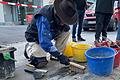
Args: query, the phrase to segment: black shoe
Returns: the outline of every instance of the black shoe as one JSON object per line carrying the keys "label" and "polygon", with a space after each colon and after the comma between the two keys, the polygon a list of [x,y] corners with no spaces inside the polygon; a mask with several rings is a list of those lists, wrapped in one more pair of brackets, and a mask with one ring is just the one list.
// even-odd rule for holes
{"label": "black shoe", "polygon": [[100,41],[99,40],[95,40],[94,43],[100,43]]}
{"label": "black shoe", "polygon": [[78,41],[87,41],[81,37],[78,37]]}
{"label": "black shoe", "polygon": [[76,38],[72,38],[73,43],[74,42],[78,42],[76,40]]}
{"label": "black shoe", "polygon": [[102,36],[102,41],[107,41],[107,36]]}
{"label": "black shoe", "polygon": [[96,38],[94,42],[99,43],[101,42],[101,40],[97,38],[97,40]]}
{"label": "black shoe", "polygon": [[94,45],[97,47],[101,47],[101,44],[99,39],[97,39],[94,41]]}
{"label": "black shoe", "polygon": [[34,68],[39,68],[37,69],[42,68],[46,66],[48,62],[46,58],[47,57],[37,57],[31,56],[30,59],[30,64],[34,66],[36,67]]}
{"label": "black shoe", "polygon": [[102,41],[107,41],[107,38],[102,38]]}

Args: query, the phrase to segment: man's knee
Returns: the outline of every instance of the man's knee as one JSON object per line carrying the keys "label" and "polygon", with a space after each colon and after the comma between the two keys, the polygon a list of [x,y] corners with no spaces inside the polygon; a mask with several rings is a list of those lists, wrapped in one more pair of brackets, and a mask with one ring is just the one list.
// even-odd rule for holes
{"label": "man's knee", "polygon": [[25,56],[26,55],[29,54],[27,55],[32,55],[36,57],[46,57],[46,52],[39,46],[40,45],[35,43],[35,42],[31,43],[27,43],[25,47],[25,52],[26,52]]}

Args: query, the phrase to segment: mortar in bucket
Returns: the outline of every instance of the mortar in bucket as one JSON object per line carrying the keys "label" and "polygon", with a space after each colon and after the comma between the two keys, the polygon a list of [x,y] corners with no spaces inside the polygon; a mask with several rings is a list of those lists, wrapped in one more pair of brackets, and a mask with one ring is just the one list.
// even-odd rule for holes
{"label": "mortar in bucket", "polygon": [[73,56],[73,59],[78,62],[86,62],[85,51],[92,47],[90,44],[76,44],[78,43],[72,45]]}
{"label": "mortar in bucket", "polygon": [[87,59],[88,62],[87,63],[88,69],[90,73],[100,76],[107,76],[111,74],[113,69],[114,59],[116,53],[114,49],[106,47],[99,47],[97,48],[92,48],[86,51],[85,55]]}

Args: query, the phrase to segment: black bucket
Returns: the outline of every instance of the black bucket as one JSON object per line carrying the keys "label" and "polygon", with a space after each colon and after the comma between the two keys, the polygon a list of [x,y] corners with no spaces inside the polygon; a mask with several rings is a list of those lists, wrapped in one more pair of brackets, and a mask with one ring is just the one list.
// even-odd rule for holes
{"label": "black bucket", "polygon": [[14,51],[16,51],[16,48],[12,47],[7,48],[7,47],[0,46],[0,79],[3,79],[4,80],[10,77],[13,77],[14,76],[15,68],[15,61],[13,60],[5,60],[3,54],[7,52],[8,53],[10,54],[10,57],[14,59]]}

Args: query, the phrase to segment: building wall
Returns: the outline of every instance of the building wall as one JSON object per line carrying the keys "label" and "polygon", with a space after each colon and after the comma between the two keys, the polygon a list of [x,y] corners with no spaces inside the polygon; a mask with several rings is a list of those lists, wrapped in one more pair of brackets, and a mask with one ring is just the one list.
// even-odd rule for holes
{"label": "building wall", "polygon": [[[34,5],[44,6],[43,5],[44,0],[33,0]],[[35,12],[40,9],[34,9],[34,13]]]}
{"label": "building wall", "polygon": [[[4,15],[3,6],[4,5],[0,4],[0,24],[5,22]],[[0,0],[1,1],[3,0]]]}
{"label": "building wall", "polygon": [[48,5],[49,4],[49,0],[43,0],[43,6]]}
{"label": "building wall", "polygon": [[[15,6],[6,5],[0,4],[0,24],[14,24],[14,21],[18,21],[14,19],[16,19],[15,16],[12,16],[16,14],[15,11],[15,7],[14,9]],[[0,0],[0,1],[4,1],[2,0]]]}
{"label": "building wall", "polygon": [[[19,20],[18,13],[19,10],[18,7],[9,5],[6,5],[0,4],[0,25],[1,23],[4,24],[15,24],[13,23],[18,24],[19,24]],[[52,4],[54,0],[31,0],[33,3],[33,5],[39,5],[44,6],[50,4]],[[14,3],[16,1],[12,0],[14,1],[10,0],[3,0],[5,1],[9,1]],[[39,9],[34,9],[34,11],[33,12],[37,10]],[[2,0],[0,0],[0,1],[4,1]]]}
{"label": "building wall", "polygon": [[55,0],[49,0],[49,4],[53,4]]}
{"label": "building wall", "polygon": [[13,21],[12,14],[13,16],[12,12],[11,8],[12,10],[12,6],[8,5],[4,5],[3,8],[4,6],[4,17],[6,22],[8,23],[12,23]]}
{"label": "building wall", "polygon": [[16,24],[20,23],[18,21],[18,10],[17,6],[13,6],[12,9],[12,18],[14,23]]}
{"label": "building wall", "polygon": [[50,4],[53,4],[54,0],[43,0],[43,6]]}

